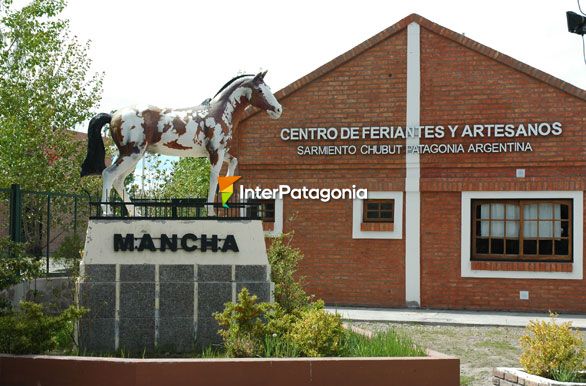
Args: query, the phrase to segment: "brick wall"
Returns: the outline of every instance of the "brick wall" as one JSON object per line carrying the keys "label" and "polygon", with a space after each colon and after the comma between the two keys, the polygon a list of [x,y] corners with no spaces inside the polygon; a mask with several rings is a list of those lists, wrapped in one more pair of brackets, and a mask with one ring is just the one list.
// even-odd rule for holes
{"label": "brick wall", "polygon": [[[422,228],[421,244],[422,300],[422,307],[456,309],[522,310],[527,311],[568,311],[586,312],[586,294],[584,280],[493,279],[489,278],[461,278],[460,273],[460,192],[426,192],[421,194]],[[519,291],[529,291],[529,300],[519,300]]]}
{"label": "brick wall", "polygon": [[[456,124],[522,122],[563,122],[563,135],[557,137],[527,138],[533,146],[533,153],[519,153],[423,155],[421,159],[421,223],[422,307],[437,308],[548,311],[586,311],[586,286],[583,280],[555,280],[481,279],[460,277],[461,228],[461,191],[477,191],[584,190],[586,185],[586,134],[586,105],[584,101],[430,31],[422,28],[422,88],[421,117],[422,125],[449,122]],[[526,178],[515,178],[515,168],[525,168]],[[519,300],[520,290],[529,290],[529,300]],[[444,141],[469,143],[476,140],[455,139]]]}
{"label": "brick wall", "polygon": [[[293,187],[347,188],[356,183],[371,190],[385,190],[402,191],[404,187],[404,156],[383,157],[315,156],[298,157],[295,148],[301,143],[281,142],[279,129],[283,127],[329,127],[373,125],[402,120],[405,115],[406,51],[406,32],[402,31],[392,38],[370,48],[356,58],[346,62],[280,101],[285,112],[279,121],[271,121],[266,114],[258,114],[241,125],[238,134],[239,173],[244,176],[242,184],[249,186],[275,187],[280,183],[286,183]],[[307,290],[331,303],[388,306],[402,306],[404,302],[404,240],[352,240],[352,202],[348,200],[325,203],[314,201],[299,201],[286,199],[284,203],[285,231],[295,230],[294,243],[306,254],[299,274],[307,277]],[[343,140],[319,144],[344,144]],[[295,214],[294,222],[286,221]]]}
{"label": "brick wall", "polygon": [[[421,306],[433,308],[586,311],[585,281],[543,280],[469,279],[460,277],[460,212],[462,191],[551,190],[584,190],[586,185],[586,104],[577,91],[564,92],[544,75],[415,15],[406,19],[277,93],[284,108],[283,116],[276,122],[263,113],[251,115],[238,129],[235,151],[239,159],[239,174],[243,176],[242,184],[249,187],[260,186],[270,188],[285,183],[293,187],[346,188],[353,184],[375,191],[404,191],[405,155],[297,156],[297,145],[334,145],[351,144],[347,141],[286,142],[279,138],[281,127],[325,127],[406,125],[406,25],[413,20],[421,22],[421,125],[445,124],[562,122],[564,131],[560,137],[530,138],[534,151],[527,153],[421,155]],[[284,204],[285,231],[295,230],[295,244],[306,254],[299,273],[306,276],[308,289],[329,303],[352,305],[405,306],[405,234],[398,240],[352,240],[352,201],[327,202],[286,200]],[[445,139],[433,142],[473,143],[483,139]],[[530,300],[519,301],[519,290],[530,290]],[[526,179],[514,178],[517,167],[526,169]],[[404,144],[404,140],[370,142]],[[484,141],[499,142],[503,140],[491,138]],[[422,138],[421,144],[432,142]],[[294,215],[294,222],[286,221]]]}

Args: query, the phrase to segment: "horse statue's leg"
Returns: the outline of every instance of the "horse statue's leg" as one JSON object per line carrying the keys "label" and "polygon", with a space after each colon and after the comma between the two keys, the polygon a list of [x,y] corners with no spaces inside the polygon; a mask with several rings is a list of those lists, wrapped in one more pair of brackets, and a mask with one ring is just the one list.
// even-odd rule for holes
{"label": "horse statue's leg", "polygon": [[138,147],[138,152],[130,155],[120,157],[120,163],[117,170],[117,176],[113,182],[113,186],[124,202],[129,216],[141,217],[141,213],[132,202],[129,194],[126,190],[124,183],[127,176],[134,171],[138,163],[144,155],[147,146]]}
{"label": "horse statue's leg", "polygon": [[[214,203],[218,182],[218,178],[222,167],[225,153],[225,149],[217,150],[217,159],[211,160],[211,167],[209,187],[208,196],[208,203]],[[208,205],[208,216],[216,216],[214,205]]]}
{"label": "horse statue's leg", "polygon": [[226,153],[224,158],[224,162],[228,163],[228,167],[226,176],[233,176],[235,172],[236,167],[238,163],[238,162],[237,158],[227,153]]}
{"label": "horse statue's leg", "polygon": [[[237,167],[238,161],[236,157],[234,157],[226,152],[225,156],[224,157],[224,162],[228,164],[227,172],[226,175],[227,177],[232,176],[234,176],[236,167]],[[246,213],[246,208],[241,208],[240,211],[240,215],[245,217]],[[243,202],[243,197],[239,199]]]}
{"label": "horse statue's leg", "polygon": [[117,167],[114,163],[102,171],[103,186],[102,193],[101,203],[102,211],[102,216],[111,216],[113,213],[109,204],[110,200],[110,196],[113,185],[114,179],[112,171]]}
{"label": "horse statue's leg", "polygon": [[137,151],[129,155],[119,155],[115,162],[102,172],[103,182],[102,203],[102,210],[104,215],[108,216],[112,215],[111,205],[109,205],[110,199],[110,195],[112,188],[114,188],[126,204],[126,207],[130,216],[137,215],[141,215],[134,212],[134,206],[131,201],[129,196],[124,187],[124,181],[127,175],[131,173],[135,168],[137,164],[144,154],[146,147],[144,146],[137,147]]}

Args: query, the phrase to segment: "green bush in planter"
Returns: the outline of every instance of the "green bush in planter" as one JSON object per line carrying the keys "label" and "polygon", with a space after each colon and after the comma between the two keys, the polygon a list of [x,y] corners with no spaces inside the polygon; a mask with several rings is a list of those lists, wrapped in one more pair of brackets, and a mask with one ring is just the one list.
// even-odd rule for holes
{"label": "green bush in planter", "polygon": [[30,302],[21,302],[19,310],[13,311],[0,317],[0,352],[14,354],[39,354],[55,350],[70,351],[74,348],[73,333],[74,323],[87,312],[87,310],[71,306],[60,314],[54,315],[47,315],[44,311],[42,305]]}
{"label": "green bush in planter", "polygon": [[273,239],[268,250],[268,257],[271,268],[271,279],[275,284],[274,295],[275,303],[257,303],[257,297],[249,294],[248,290],[244,289],[238,294],[238,303],[227,303],[223,312],[214,315],[222,329],[218,332],[222,337],[226,353],[228,357],[290,356],[335,356],[341,354],[344,331],[339,316],[329,314],[323,309],[324,305],[322,301],[312,302],[312,297],[307,295],[300,282],[301,278],[295,278],[298,263],[303,257],[300,250],[291,246],[292,232]]}
{"label": "green bush in planter", "polygon": [[266,329],[264,315],[270,305],[269,303],[257,303],[257,295],[251,296],[247,288],[243,288],[238,295],[238,302],[234,303],[230,302],[226,304],[223,312],[214,314],[215,318],[222,329],[218,332],[223,340],[225,350],[228,357],[255,357],[263,355],[264,339],[266,333]]}
{"label": "green bush in planter", "polygon": [[301,314],[307,307],[299,308],[293,310],[289,312],[278,303],[274,302],[266,310],[265,315],[267,334],[284,338],[289,331],[290,331],[293,324],[299,318]]}
{"label": "green bush in planter", "polygon": [[531,321],[526,329],[527,333],[519,339],[523,351],[519,359],[521,364],[528,373],[561,381],[573,381],[579,377],[579,371],[584,370],[584,361],[586,357],[586,349],[580,332],[572,329],[570,322],[558,324],[556,320],[557,315],[551,314],[551,321]]}
{"label": "green bush in planter", "polygon": [[302,311],[297,319],[292,323],[291,328],[286,337],[303,355],[311,357],[338,356],[343,353],[343,340],[346,332],[343,327],[340,315],[326,312],[323,306],[323,302],[320,301],[313,304]]}
{"label": "green bush in planter", "polygon": [[291,232],[272,239],[271,244],[267,252],[268,258],[271,268],[271,280],[275,283],[274,292],[275,302],[279,304],[287,313],[291,313],[298,309],[308,306],[311,301],[311,297],[307,295],[302,285],[303,277],[295,277],[298,264],[303,258],[302,252],[291,245],[293,233]]}

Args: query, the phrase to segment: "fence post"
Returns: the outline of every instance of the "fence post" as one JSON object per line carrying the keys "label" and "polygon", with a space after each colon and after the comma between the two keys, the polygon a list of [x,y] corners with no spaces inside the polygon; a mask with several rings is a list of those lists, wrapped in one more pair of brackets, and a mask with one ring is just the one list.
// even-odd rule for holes
{"label": "fence post", "polygon": [[16,242],[22,242],[22,193],[19,184],[12,184],[10,194],[10,237],[11,241]]}
{"label": "fence post", "polygon": [[51,194],[50,191],[47,195],[47,212],[46,241],[46,273],[48,276],[50,267],[49,268],[50,241],[51,217]]}

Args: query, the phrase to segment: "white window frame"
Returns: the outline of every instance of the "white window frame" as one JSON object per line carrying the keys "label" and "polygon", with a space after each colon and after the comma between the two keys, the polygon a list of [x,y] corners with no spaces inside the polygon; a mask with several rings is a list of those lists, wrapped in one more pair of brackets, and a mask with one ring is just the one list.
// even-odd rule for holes
{"label": "white window frame", "polygon": [[403,192],[389,191],[368,191],[367,199],[390,199],[394,200],[394,212],[393,231],[361,231],[361,225],[363,221],[363,199],[353,199],[353,216],[352,239],[402,239],[402,226],[403,204]]}
{"label": "white window frame", "polygon": [[[529,279],[544,279],[583,280],[583,239],[584,235],[583,224],[583,191],[480,191],[474,192],[468,191],[461,194],[461,277],[484,278]],[[573,200],[572,249],[573,255],[572,272],[516,271],[503,271],[473,270],[471,258],[471,202],[476,199],[529,199],[536,200],[559,199],[569,199]]]}

